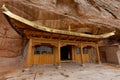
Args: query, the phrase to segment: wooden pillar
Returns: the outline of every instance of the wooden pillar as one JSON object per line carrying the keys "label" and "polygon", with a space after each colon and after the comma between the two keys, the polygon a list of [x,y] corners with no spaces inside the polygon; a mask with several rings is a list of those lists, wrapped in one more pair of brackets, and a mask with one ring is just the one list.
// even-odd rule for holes
{"label": "wooden pillar", "polygon": [[57,54],[58,52],[57,58],[58,62],[57,60],[58,64],[59,65],[57,65],[59,69],[61,66],[61,53],[60,48],[61,48],[60,44],[60,40],[58,43],[58,50]]}
{"label": "wooden pillar", "polygon": [[101,64],[100,56],[99,52],[98,43],[96,46],[96,51],[98,63]]}
{"label": "wooden pillar", "polygon": [[83,48],[82,43],[80,47],[81,53],[80,52],[81,56],[81,65],[84,65],[84,61],[83,54]]}
{"label": "wooden pillar", "polygon": [[28,47],[28,51],[27,54],[25,67],[30,67],[30,66],[32,63],[32,39],[29,39]]}

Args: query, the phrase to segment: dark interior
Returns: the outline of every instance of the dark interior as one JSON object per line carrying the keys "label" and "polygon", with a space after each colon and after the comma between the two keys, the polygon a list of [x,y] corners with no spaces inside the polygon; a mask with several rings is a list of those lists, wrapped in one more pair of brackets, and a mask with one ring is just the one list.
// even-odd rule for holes
{"label": "dark interior", "polygon": [[72,49],[70,45],[65,46],[61,47],[61,60],[72,60]]}

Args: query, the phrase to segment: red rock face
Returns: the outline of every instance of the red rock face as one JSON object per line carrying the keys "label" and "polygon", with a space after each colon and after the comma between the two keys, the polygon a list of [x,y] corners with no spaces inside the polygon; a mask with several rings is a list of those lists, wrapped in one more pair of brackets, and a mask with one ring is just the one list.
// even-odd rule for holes
{"label": "red rock face", "polygon": [[[2,10],[0,9],[0,57],[15,57],[21,54],[22,44],[22,39],[20,35],[18,34],[17,33],[10,25],[3,14],[2,15]],[[2,2],[0,0],[0,7],[2,6]]]}
{"label": "red rock face", "polygon": [[[63,28],[67,29],[65,25],[74,24],[76,25],[70,25],[74,27],[85,26],[90,27],[90,28],[94,26],[99,28],[98,30],[100,29],[99,27],[101,26],[104,32],[104,27],[113,28],[113,29],[115,28],[119,29],[118,32],[118,40],[120,40],[120,18],[120,1],[118,0],[97,0],[0,0],[0,7],[2,6],[3,2],[3,1],[6,2],[6,6],[10,9],[9,10],[18,15],[27,19],[35,22],[41,24],[39,25],[47,26],[55,28],[62,29],[61,25]],[[22,44],[22,40],[21,38],[9,24],[6,19],[2,13],[2,10],[0,10],[0,57],[3,56],[10,57],[17,56],[21,54]],[[98,29],[96,29],[92,31],[94,32],[92,33],[97,34],[98,31],[95,31]],[[57,15],[61,15],[65,17],[61,18]],[[100,32],[99,30],[100,34],[102,31]],[[58,19],[59,18],[61,19]]]}

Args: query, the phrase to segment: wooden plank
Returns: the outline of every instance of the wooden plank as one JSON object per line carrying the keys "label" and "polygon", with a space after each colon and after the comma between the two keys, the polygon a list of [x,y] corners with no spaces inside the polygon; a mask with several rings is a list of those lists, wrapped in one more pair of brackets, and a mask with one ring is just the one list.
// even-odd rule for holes
{"label": "wooden plank", "polygon": [[89,49],[88,53],[89,51],[89,62],[91,62],[92,58],[91,53],[91,49],[93,48]]}
{"label": "wooden plank", "polygon": [[55,58],[55,63],[57,66],[58,60],[58,56],[57,58],[58,54],[58,47],[55,47],[54,51],[55,49],[55,54],[54,52],[55,55],[54,60]]}
{"label": "wooden plank", "polygon": [[42,64],[42,56],[41,55],[43,54],[40,54],[39,57],[39,64]]}
{"label": "wooden plank", "polygon": [[34,54],[34,58],[33,56],[34,60],[34,64],[39,64],[39,54]]}
{"label": "wooden plank", "polygon": [[50,61],[51,59],[50,65],[52,63],[53,65],[54,61],[54,55],[52,53],[51,56]]}

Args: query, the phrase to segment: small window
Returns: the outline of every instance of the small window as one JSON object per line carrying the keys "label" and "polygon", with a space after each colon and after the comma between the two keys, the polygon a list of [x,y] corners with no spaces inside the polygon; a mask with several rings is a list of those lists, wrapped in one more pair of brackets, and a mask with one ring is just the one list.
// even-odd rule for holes
{"label": "small window", "polygon": [[47,46],[45,46],[41,45],[43,46],[38,45],[36,47],[35,45],[34,52],[35,54],[39,54],[42,53],[40,54],[47,53],[53,53],[53,47]]}
{"label": "small window", "polygon": [[41,50],[41,53],[47,53],[47,46],[40,46]]}
{"label": "small window", "polygon": [[80,54],[80,48],[76,48],[76,53],[79,54]]}
{"label": "small window", "polygon": [[83,48],[83,54],[88,54],[88,48]]}
{"label": "small window", "polygon": [[35,46],[34,51],[35,54],[40,54],[40,46]]}
{"label": "small window", "polygon": [[49,53],[53,53],[53,47],[48,47],[47,52]]}

